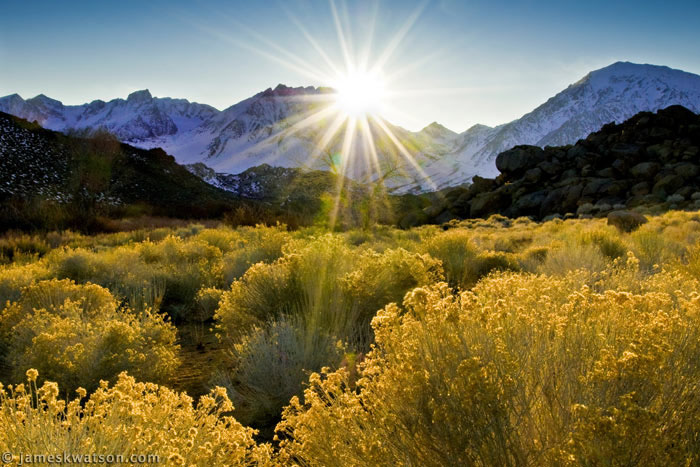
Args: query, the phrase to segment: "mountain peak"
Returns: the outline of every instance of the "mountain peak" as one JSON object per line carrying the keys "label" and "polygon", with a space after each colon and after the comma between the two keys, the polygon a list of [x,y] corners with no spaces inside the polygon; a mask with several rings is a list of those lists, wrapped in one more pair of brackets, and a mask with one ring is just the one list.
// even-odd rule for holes
{"label": "mountain peak", "polygon": [[15,93],[8,95],[1,98],[1,99],[11,101],[16,101],[18,100],[24,102],[24,100],[18,93]]}
{"label": "mountain peak", "polygon": [[600,89],[608,87],[615,83],[623,81],[628,82],[644,80],[651,80],[662,81],[666,84],[674,86],[690,86],[694,88],[698,87],[698,79],[697,75],[680,70],[670,68],[666,66],[647,64],[640,64],[623,61],[619,61],[605,67],[592,71],[584,76],[582,79],[572,85],[574,87],[587,84],[596,89]]}
{"label": "mountain peak", "polygon": [[291,87],[280,83],[273,89],[268,87],[266,90],[255,95],[255,97],[279,97],[296,96],[314,94],[319,94],[322,90],[313,86],[301,87]]}
{"label": "mountain peak", "polygon": [[51,98],[42,93],[26,101],[30,103],[42,105],[47,106],[59,107],[63,105],[60,101]]}
{"label": "mountain peak", "polygon": [[444,137],[455,136],[456,133],[437,122],[434,121],[419,131],[435,137]]}
{"label": "mountain peak", "polygon": [[152,99],[152,95],[148,89],[141,90],[135,91],[129,94],[127,98],[127,102],[140,103],[147,102]]}

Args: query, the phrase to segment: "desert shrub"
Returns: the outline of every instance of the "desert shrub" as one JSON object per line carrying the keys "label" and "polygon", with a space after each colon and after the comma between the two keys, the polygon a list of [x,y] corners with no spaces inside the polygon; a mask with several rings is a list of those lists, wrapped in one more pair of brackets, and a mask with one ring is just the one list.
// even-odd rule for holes
{"label": "desert shrub", "polygon": [[[493,240],[493,250],[501,252],[514,253],[519,251],[531,244],[533,240],[529,233],[516,232],[510,234],[504,233],[496,234]],[[518,223],[516,218],[516,223]]]}
{"label": "desert shrub", "polygon": [[224,281],[224,285],[228,285],[240,277],[254,264],[260,262],[271,263],[283,255],[283,247],[290,239],[289,235],[282,226],[272,227],[258,226],[254,228],[245,227],[238,230],[241,237],[240,241],[229,251],[224,255],[222,262]]}
{"label": "desert shrub", "polygon": [[189,396],[152,383],[139,383],[125,373],[120,374],[113,387],[109,387],[105,382],[88,397],[84,388],[77,389],[78,397],[65,401],[59,398],[59,392],[66,389],[53,382],[45,382],[41,387],[36,384],[37,371],[31,368],[27,373],[29,384],[0,389],[0,420],[4,428],[0,437],[0,446],[5,452],[52,455],[76,454],[121,455],[128,464],[131,455],[155,455],[159,458],[149,460],[142,465],[270,465],[271,450],[269,445],[259,445],[253,440],[254,431],[244,427],[228,414],[234,407],[221,389],[214,390],[211,394],[201,397],[196,407]]}
{"label": "desert shrub", "polygon": [[346,296],[345,300],[357,310],[357,327],[369,327],[369,322],[378,311],[389,303],[396,302],[400,303],[405,293],[414,288],[435,283],[443,279],[441,262],[429,256],[411,253],[403,249],[387,250],[380,254],[370,251],[365,252],[359,259],[357,268],[343,279]]}
{"label": "desert shrub", "polygon": [[650,271],[656,266],[660,266],[665,263],[669,262],[682,256],[685,252],[684,247],[668,238],[661,232],[660,233],[645,226],[644,226],[630,235],[631,244],[631,248],[640,262],[640,266],[644,269]]}
{"label": "desert shrub", "polygon": [[146,264],[143,260],[137,248],[127,245],[109,249],[105,251],[95,252],[82,249],[69,249],[53,252],[49,256],[49,267],[53,276],[60,279],[70,279],[80,283],[92,282],[107,288],[118,300],[127,304],[135,311],[142,311],[147,309],[158,310],[163,299],[166,286],[166,278],[164,273],[158,266]]}
{"label": "desert shrub", "polygon": [[240,236],[237,231],[234,230],[227,227],[221,227],[214,229],[205,229],[198,233],[196,237],[197,239],[217,248],[223,253],[229,252],[237,247],[241,243]]}
{"label": "desert shrub", "polygon": [[568,242],[566,243],[553,245],[544,261],[539,268],[539,271],[551,275],[558,276],[562,276],[571,271],[579,269],[584,269],[593,272],[599,272],[605,270],[610,263],[602,253],[598,247],[592,244],[583,244],[576,242]]}
{"label": "desert shrub", "polygon": [[0,263],[6,263],[17,262],[22,259],[30,259],[42,256],[52,249],[46,241],[46,240],[37,235],[31,235],[18,233],[16,234],[7,234],[0,238]]}
{"label": "desert shrub", "polygon": [[116,300],[107,289],[94,284],[78,285],[74,282],[69,280],[58,280],[54,279],[36,283],[24,289],[19,302],[21,306],[22,313],[27,314],[36,309],[56,310],[67,301],[75,303],[83,314],[90,319],[101,313],[113,314],[117,307]]}
{"label": "desert shrub", "polygon": [[358,246],[364,243],[371,241],[373,237],[369,231],[363,230],[353,230],[345,233],[345,237],[349,245]]}
{"label": "desert shrub", "polygon": [[308,321],[313,321],[325,330],[339,332],[352,326],[353,321],[343,300],[340,279],[351,270],[356,259],[339,236],[327,235],[311,241],[298,241],[289,246],[289,252],[272,264],[259,263],[252,266],[241,279],[233,283],[230,290],[223,295],[216,317],[219,322],[218,326],[224,339],[239,335],[241,331],[255,324],[260,325],[266,321],[275,319],[283,315],[299,315]]}
{"label": "desert shrub", "polygon": [[49,272],[43,264],[39,263],[32,263],[20,266],[14,265],[0,266],[0,308],[4,307],[8,301],[15,301],[19,299],[23,288],[39,280],[45,279],[49,277]]}
{"label": "desert shrub", "polygon": [[545,261],[549,252],[549,248],[545,246],[532,246],[527,248],[519,254],[519,259],[520,267],[523,271],[530,272],[536,272],[541,264]]}
{"label": "desert shrub", "polygon": [[219,249],[200,240],[194,239],[185,240],[174,236],[170,236],[159,243],[146,242],[140,245],[139,252],[141,258],[159,272],[161,277],[164,281],[164,292],[162,300],[162,307],[175,321],[186,321],[192,318],[191,314],[195,311],[197,293],[203,287],[210,287],[222,284],[221,261],[222,254]]}
{"label": "desert shrub", "polygon": [[96,273],[96,254],[85,249],[79,248],[77,249],[68,249],[61,251],[57,251],[49,257],[49,262],[52,267],[52,271],[55,276],[60,279],[71,279],[82,284],[95,277]]}
{"label": "desert shrub", "polygon": [[289,265],[286,260],[280,260],[272,264],[259,263],[250,268],[241,279],[234,282],[230,290],[222,294],[215,316],[220,336],[223,340],[235,340],[244,332],[255,325],[262,325],[265,321],[274,319],[283,314],[290,313],[293,308],[299,306],[297,297],[291,287]]}
{"label": "desert shrub", "polygon": [[78,387],[95,388],[100,379],[113,380],[119,372],[127,370],[142,378],[154,381],[166,381],[179,364],[176,354],[178,348],[175,344],[175,329],[159,315],[147,311],[137,315],[126,309],[118,309],[116,301],[105,288],[95,285],[78,285],[71,281],[54,279],[37,283],[24,289],[19,300],[4,310],[0,322],[0,333],[5,351],[5,359],[15,380],[20,380],[26,368],[38,368],[47,379],[57,381],[69,391]]}
{"label": "desert shrub", "polygon": [[471,243],[471,233],[466,230],[455,230],[457,229],[444,232],[434,236],[425,242],[425,249],[432,257],[441,261],[443,266],[445,277],[448,283],[454,288],[462,286],[469,282],[469,265],[474,259],[478,253],[477,249]]}
{"label": "desert shrub", "polygon": [[211,287],[200,289],[197,295],[196,301],[198,306],[198,319],[201,321],[207,321],[213,318],[222,296],[224,292],[223,290]]}
{"label": "desert shrub", "polygon": [[585,230],[579,234],[577,240],[584,245],[595,245],[606,258],[613,260],[624,256],[628,250],[626,246],[620,237],[615,231],[608,227],[604,228],[600,227],[601,228]]}
{"label": "desert shrub", "polygon": [[308,378],[310,373],[320,371],[323,366],[337,367],[343,357],[342,349],[334,337],[317,329],[307,329],[300,320],[292,318],[282,318],[260,328],[256,328],[230,349],[231,369],[221,371],[213,378],[213,384],[225,387],[236,408],[237,419],[245,425],[272,428],[279,419],[282,409],[294,395],[300,396],[303,390],[303,384]]}
{"label": "desert shrub", "polygon": [[494,251],[486,251],[478,254],[475,259],[467,264],[467,270],[463,280],[463,286],[471,286],[493,271],[519,271],[520,267],[514,254]]}
{"label": "desert shrub", "polygon": [[[373,321],[377,344],[361,367],[361,377],[354,386],[346,369],[312,375],[303,402],[294,397],[277,428],[281,443],[281,461],[312,465],[382,465],[409,464],[432,465],[623,465],[691,465],[698,462],[699,443],[695,428],[700,420],[700,404],[694,390],[700,379],[700,370],[694,362],[700,355],[700,297],[696,291],[671,294],[654,290],[637,294],[608,290],[600,294],[585,285],[574,287],[576,279],[506,273],[499,273],[482,280],[472,291],[455,295],[445,283],[407,293],[403,310],[389,304]],[[643,287],[653,290],[660,284],[648,284]]]}

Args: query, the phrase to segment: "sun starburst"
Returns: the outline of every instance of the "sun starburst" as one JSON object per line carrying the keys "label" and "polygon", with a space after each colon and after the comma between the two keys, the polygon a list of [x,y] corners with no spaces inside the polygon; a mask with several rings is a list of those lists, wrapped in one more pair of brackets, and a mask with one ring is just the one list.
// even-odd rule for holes
{"label": "sun starburst", "polygon": [[[395,179],[402,179],[404,183],[416,180],[426,181],[429,187],[435,187],[417,159],[416,143],[401,140],[410,132],[392,126],[385,121],[384,113],[393,108],[387,100],[402,95],[395,88],[395,80],[413,67],[409,66],[385,70],[390,59],[401,45],[426,4],[419,6],[382,47],[373,40],[377,12],[376,8],[368,22],[370,26],[365,43],[360,46],[354,44],[348,26],[347,4],[329,1],[342,60],[340,64],[331,58],[332,54],[322,46],[322,42],[312,35],[298,18],[288,11],[289,17],[321,59],[320,66],[314,66],[288,49],[265,38],[253,31],[248,31],[256,40],[256,45],[246,44],[223,33],[217,35],[270,59],[304,76],[309,77],[331,88],[330,92],[305,96],[292,96],[288,98],[306,100],[313,103],[312,110],[301,116],[281,132],[273,135],[245,151],[252,154],[257,148],[288,137],[311,131],[315,136],[314,147],[300,165],[311,168],[325,166],[338,176],[335,201],[331,214],[332,222],[338,215],[342,191],[347,188],[346,178],[384,185]],[[274,155],[264,162],[274,164]]]}

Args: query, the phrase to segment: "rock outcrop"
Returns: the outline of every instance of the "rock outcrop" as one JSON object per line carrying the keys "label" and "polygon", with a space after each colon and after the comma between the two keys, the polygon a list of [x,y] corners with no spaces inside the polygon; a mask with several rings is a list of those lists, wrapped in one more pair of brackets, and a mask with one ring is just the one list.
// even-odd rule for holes
{"label": "rock outcrop", "polygon": [[432,202],[444,205],[441,209],[432,209],[444,218],[447,211],[454,218],[487,217],[493,213],[510,217],[529,216],[539,219],[556,215],[604,216],[613,211],[629,210],[642,206],[658,206],[665,209],[700,208],[700,116],[681,106],[671,106],[654,113],[642,112],[620,124],[611,123],[573,145],[553,147],[517,146],[498,155],[495,162],[501,174],[494,179],[475,177],[471,186],[443,190]]}

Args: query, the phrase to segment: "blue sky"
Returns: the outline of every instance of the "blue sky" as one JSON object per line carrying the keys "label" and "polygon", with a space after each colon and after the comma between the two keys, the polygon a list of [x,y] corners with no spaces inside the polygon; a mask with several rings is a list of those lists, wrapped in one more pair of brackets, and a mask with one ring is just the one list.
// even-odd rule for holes
{"label": "blue sky", "polygon": [[[620,60],[665,65],[700,74],[700,1],[474,1],[434,0],[421,3],[409,1],[335,1],[339,16],[357,57],[366,43],[372,18],[376,18],[370,55],[375,61],[412,15],[420,14],[382,68],[386,75],[402,69],[403,73],[389,85],[403,96],[392,97],[388,120],[415,130],[435,120],[458,132],[476,123],[495,125],[518,118],[590,71]],[[156,96],[181,97],[223,108],[276,84],[298,85],[330,85],[317,75],[330,72],[323,58],[305,37],[299,23],[339,67],[344,61],[329,1],[291,0],[280,2],[232,2],[122,1],[118,2],[36,1],[4,1],[0,18],[0,96],[17,92],[26,98],[42,93],[70,104],[126,96],[130,91],[147,88]],[[297,66],[287,65],[296,59]]]}

